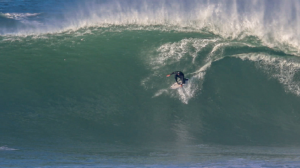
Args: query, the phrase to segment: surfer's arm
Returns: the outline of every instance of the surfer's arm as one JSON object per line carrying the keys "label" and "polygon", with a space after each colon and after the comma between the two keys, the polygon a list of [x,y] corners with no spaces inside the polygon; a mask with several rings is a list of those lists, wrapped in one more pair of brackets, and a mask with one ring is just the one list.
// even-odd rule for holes
{"label": "surfer's arm", "polygon": [[167,75],[167,77],[171,76],[171,75],[175,74],[175,72],[171,72],[173,73]]}

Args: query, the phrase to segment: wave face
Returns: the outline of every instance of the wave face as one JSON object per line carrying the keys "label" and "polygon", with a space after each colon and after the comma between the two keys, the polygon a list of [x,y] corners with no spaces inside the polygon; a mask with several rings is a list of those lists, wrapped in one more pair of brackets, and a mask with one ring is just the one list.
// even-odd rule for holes
{"label": "wave face", "polygon": [[[300,123],[300,75],[298,10],[300,6],[298,1],[179,1],[144,1],[128,0],[126,1],[62,1],[28,1],[15,4],[11,2],[1,2],[0,27],[0,123],[1,133],[0,146],[18,143],[27,144],[75,143],[80,142],[84,144],[94,143],[158,144],[168,142],[181,146],[192,144],[248,145],[299,145],[300,135],[299,131]],[[170,91],[169,86],[174,82],[174,78],[166,78],[166,75],[177,70],[183,71],[190,82],[181,89]]]}

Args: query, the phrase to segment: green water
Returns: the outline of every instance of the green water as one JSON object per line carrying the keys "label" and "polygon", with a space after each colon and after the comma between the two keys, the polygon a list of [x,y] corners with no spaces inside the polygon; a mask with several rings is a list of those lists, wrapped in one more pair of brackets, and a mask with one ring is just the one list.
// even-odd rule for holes
{"label": "green water", "polygon": [[[299,118],[297,112],[299,99],[297,95],[286,92],[284,86],[265,72],[254,62],[232,57],[237,54],[257,53],[266,54],[273,53],[286,58],[280,52],[259,46],[255,48],[232,46],[221,48],[225,57],[211,63],[211,67],[206,70],[205,78],[198,78],[194,74],[205,62],[204,58],[212,52],[217,37],[204,33],[179,33],[156,31],[121,30],[120,32],[95,29],[92,34],[88,34],[89,30],[83,30],[67,34],[21,37],[0,42],[2,54],[1,59],[1,99],[1,121],[5,137],[14,139],[18,141],[20,134],[23,142],[42,141],[49,138],[57,141],[68,139],[83,141],[87,140],[109,142],[119,141],[129,143],[166,142],[183,141],[187,143],[211,143],[236,145],[245,144],[263,145],[272,144],[278,144],[287,145],[298,142],[299,138],[297,131]],[[164,77],[174,70],[181,70],[191,79],[190,85],[198,87],[183,89],[183,93],[178,90],[167,89],[173,82],[173,78]],[[158,48],[167,44],[176,48],[167,48],[167,52],[177,52],[182,54],[180,61],[173,61],[164,60],[163,64],[153,61],[154,54],[161,52]],[[210,41],[203,49],[196,54],[196,60],[188,54],[197,51],[196,42],[186,42],[181,39],[192,40],[204,39]],[[177,48],[178,41],[183,41],[185,47]],[[219,57],[217,51],[214,57]],[[166,90],[158,94],[159,90]]]}

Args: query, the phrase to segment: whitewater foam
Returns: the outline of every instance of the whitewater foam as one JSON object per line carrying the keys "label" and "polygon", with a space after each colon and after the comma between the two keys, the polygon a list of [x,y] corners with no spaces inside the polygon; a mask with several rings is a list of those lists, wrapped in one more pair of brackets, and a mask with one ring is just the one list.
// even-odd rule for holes
{"label": "whitewater foam", "polygon": [[8,151],[17,150],[19,149],[10,148],[6,146],[1,146],[0,148],[0,152],[1,150],[4,151]]}
{"label": "whitewater foam", "polygon": [[[153,72],[173,71],[168,68],[173,66],[173,70],[182,70],[190,80],[184,88],[169,92],[163,91],[159,88],[154,97],[166,94],[170,96],[179,98],[183,103],[187,104],[190,99],[194,97],[197,92],[202,89],[202,85],[204,81],[207,70],[211,67],[212,63],[227,57],[237,57],[246,60],[256,62],[257,66],[272,77],[277,79],[285,87],[286,91],[291,92],[299,96],[300,96],[300,83],[295,76],[300,69],[300,64],[296,57],[281,57],[274,55],[270,55],[263,53],[255,53],[231,55],[224,55],[224,51],[226,48],[237,47],[246,47],[251,48],[260,47],[260,44],[254,44],[243,42],[229,41],[225,39],[218,38],[212,39],[202,39],[190,38],[181,40],[178,42],[164,44],[157,48],[155,52],[150,55],[150,63],[148,63]],[[153,77],[149,76],[146,80],[143,81],[144,86],[148,86]]]}
{"label": "whitewater foam", "polygon": [[22,19],[34,16],[40,15],[40,13],[0,13],[0,15],[2,15],[6,17],[11,19],[22,20]]}
{"label": "whitewater foam", "polygon": [[[293,1],[276,1],[276,4],[272,1],[239,1],[233,0],[229,1],[200,1],[192,0],[187,2],[182,0],[170,1],[120,1],[116,0],[107,2],[85,1],[78,1],[72,5],[68,4],[66,8],[61,11],[60,17],[54,17],[41,24],[35,23],[32,19],[29,23],[33,23],[31,27],[21,28],[14,32],[7,32],[4,34],[27,35],[55,33],[59,33],[67,31],[76,31],[83,28],[100,27],[110,27],[119,26],[128,27],[133,30],[152,30],[157,29],[163,31],[175,31],[206,32],[210,32],[225,39],[233,39],[240,40],[252,36],[258,37],[266,46],[273,48],[278,48],[288,53],[298,55],[300,48],[298,19],[300,16],[296,11],[300,8],[299,2]],[[39,13],[4,13],[6,17],[17,19],[22,19],[39,15]]]}
{"label": "whitewater foam", "polygon": [[[214,53],[215,52],[211,52],[207,55],[203,54],[204,55],[198,54],[204,50],[211,50],[211,48],[215,49],[214,45],[215,46],[220,44],[221,39],[202,39],[191,38],[187,39],[183,39],[178,42],[164,44],[157,48],[153,54],[150,54],[150,61],[147,61],[150,67],[154,73],[158,74],[160,72],[169,71],[171,72],[173,70],[167,70],[170,66],[177,70],[181,69],[186,75],[189,80],[186,85],[182,88],[168,92],[163,89],[158,89],[158,90],[153,97],[159,96],[163,94],[167,94],[172,97],[176,97],[180,99],[182,103],[188,104],[189,99],[193,98],[197,91],[202,89],[202,85],[206,72],[206,70],[210,67],[212,62],[218,59]],[[151,82],[154,76],[150,75],[149,77],[145,78],[142,82],[145,88],[150,88],[146,86],[153,86]],[[182,70],[182,65],[189,65],[184,67]]]}

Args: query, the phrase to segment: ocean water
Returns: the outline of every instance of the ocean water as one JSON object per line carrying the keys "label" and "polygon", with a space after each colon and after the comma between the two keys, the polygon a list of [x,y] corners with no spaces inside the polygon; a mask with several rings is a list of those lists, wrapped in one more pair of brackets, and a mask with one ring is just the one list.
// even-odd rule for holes
{"label": "ocean water", "polygon": [[[101,0],[97,1],[55,0],[0,0],[0,167],[179,167],[300,167],[300,2],[295,0],[251,0],[247,1],[239,0],[216,1],[212,0],[152,0]],[[174,78],[165,75],[178,70],[182,71],[189,80],[183,88],[173,90],[169,88],[174,82]]]}

